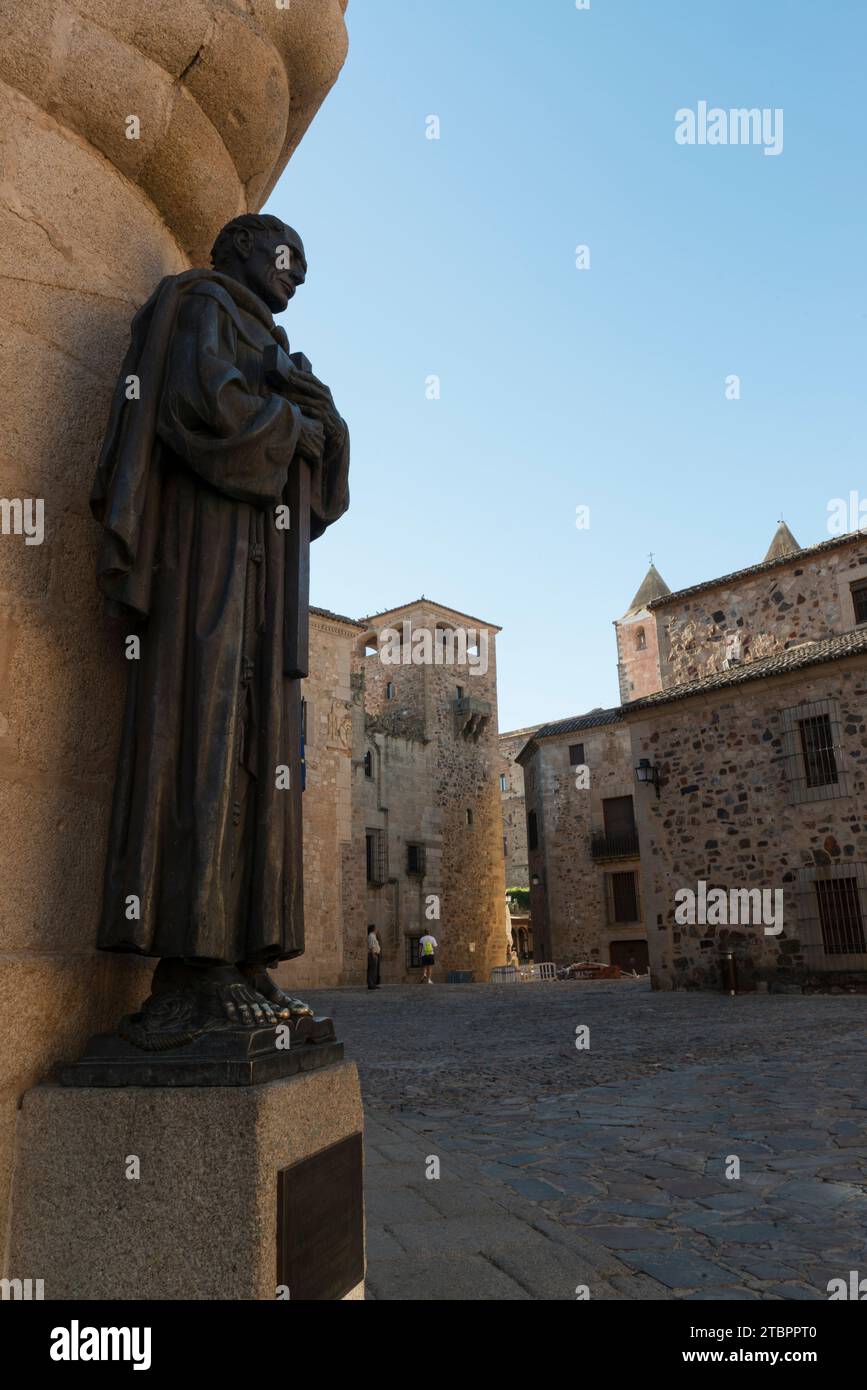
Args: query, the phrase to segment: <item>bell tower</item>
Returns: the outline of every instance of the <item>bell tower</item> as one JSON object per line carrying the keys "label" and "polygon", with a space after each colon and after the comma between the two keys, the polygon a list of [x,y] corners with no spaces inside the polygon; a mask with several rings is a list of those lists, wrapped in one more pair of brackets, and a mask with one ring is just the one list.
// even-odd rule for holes
{"label": "bell tower", "polygon": [[621,704],[657,692],[662,687],[657,619],[648,607],[653,600],[668,595],[671,591],[656,568],[651,555],[650,567],[626,614],[614,622],[618,652],[618,674]]}

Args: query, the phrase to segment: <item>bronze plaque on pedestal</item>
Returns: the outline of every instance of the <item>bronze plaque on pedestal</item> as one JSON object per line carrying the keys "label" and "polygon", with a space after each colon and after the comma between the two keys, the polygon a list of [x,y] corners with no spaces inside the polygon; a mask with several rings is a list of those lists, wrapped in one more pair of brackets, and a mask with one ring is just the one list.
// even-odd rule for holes
{"label": "bronze plaque on pedestal", "polygon": [[278,1172],[277,1282],[288,1289],[290,1300],[323,1301],[340,1300],[364,1279],[362,1159],[362,1137],[359,1133]]}

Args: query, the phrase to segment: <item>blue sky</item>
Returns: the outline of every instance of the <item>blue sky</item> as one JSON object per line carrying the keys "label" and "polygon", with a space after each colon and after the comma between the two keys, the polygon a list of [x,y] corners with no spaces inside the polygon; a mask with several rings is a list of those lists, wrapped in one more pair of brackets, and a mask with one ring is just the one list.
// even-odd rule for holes
{"label": "blue sky", "polygon": [[[861,0],[657,0],[596,0],[583,12],[566,0],[349,0],[350,59],[267,206],[302,231],[311,265],[307,284],[282,322],[331,387],[352,431],[351,511],[313,549],[312,602],[357,617],[426,595],[503,628],[498,644],[500,727],[504,730],[573,714],[618,700],[613,619],[624,612],[646,571],[650,550],[670,587],[678,588],[761,560],[782,512],[802,546],[826,539],[828,501],[867,488],[865,464],[865,109],[863,100],[867,7]],[[776,158],[753,146],[678,146],[675,112],[703,101],[717,107],[783,108],[784,146]],[[726,400],[726,377],[741,377],[741,399]],[[576,269],[577,245],[590,247],[590,270]],[[590,529],[576,529],[576,507],[590,506]],[[439,141],[425,138],[430,114],[442,122]],[[441,399],[426,399],[426,381],[441,378]]]}

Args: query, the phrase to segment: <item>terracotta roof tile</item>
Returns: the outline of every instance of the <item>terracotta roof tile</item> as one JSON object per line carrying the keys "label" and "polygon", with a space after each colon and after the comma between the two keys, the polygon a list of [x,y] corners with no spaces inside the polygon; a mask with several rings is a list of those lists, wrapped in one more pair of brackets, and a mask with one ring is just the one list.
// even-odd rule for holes
{"label": "terracotta roof tile", "polygon": [[708,580],[651,600],[647,606],[652,612],[704,591],[726,586],[740,579],[770,571],[779,567],[795,564],[855,542],[860,542],[867,555],[867,535],[857,532],[850,532],[842,536],[833,538],[802,550],[778,556],[712,580]]}
{"label": "terracotta roof tile", "polygon": [[605,710],[601,709],[560,721],[553,722],[542,726],[536,731],[534,738],[538,740],[568,733],[579,732],[603,725],[621,722],[622,714],[619,707]]}
{"label": "terracotta roof tile", "polygon": [[363,630],[364,624],[360,623],[356,620],[333,612],[329,610],[323,609],[311,605],[309,609],[310,614],[329,619],[358,628]]}
{"label": "terracotta roof tile", "polygon": [[631,702],[623,707],[623,713],[628,714],[698,695],[792,672],[852,656],[867,654],[867,625],[825,640],[800,644],[773,656],[750,662],[663,690]]}

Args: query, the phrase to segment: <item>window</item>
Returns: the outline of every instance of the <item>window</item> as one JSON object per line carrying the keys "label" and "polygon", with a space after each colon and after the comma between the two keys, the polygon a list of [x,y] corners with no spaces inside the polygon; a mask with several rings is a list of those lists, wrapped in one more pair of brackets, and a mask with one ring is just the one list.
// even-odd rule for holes
{"label": "window", "polygon": [[[823,867],[802,868],[798,872],[797,937],[805,962],[819,972],[863,970],[867,967],[867,929],[863,912],[867,903],[867,863],[850,860],[844,863]],[[793,934],[786,896],[786,934]]]}
{"label": "window", "polygon": [[458,701],[462,701],[464,697],[464,687],[457,685],[456,688],[456,698]]}
{"label": "window", "polygon": [[467,826],[472,826],[474,818],[473,814],[473,810],[471,808],[467,808],[466,813],[466,822]]}
{"label": "window", "polygon": [[633,923],[639,920],[637,884],[635,873],[617,873],[609,875],[609,893],[610,920],[611,924]]}
{"label": "window", "polygon": [[627,838],[635,835],[635,827],[633,799],[631,795],[613,798],[603,799],[603,813],[606,835],[610,837],[622,837]]}
{"label": "window", "polygon": [[395,697],[395,687],[392,682],[388,682],[386,688],[386,701],[392,701]]}
{"label": "window", "polygon": [[569,749],[569,754],[570,766],[574,767],[585,766],[584,746],[582,742],[578,744],[571,745]]}
{"label": "window", "polygon": [[420,877],[424,876],[426,871],[426,861],[425,846],[415,843],[407,843],[407,875]]}
{"label": "window", "polygon": [[421,969],[421,964],[419,942],[420,938],[411,936],[406,936],[406,965],[408,969]]}
{"label": "window", "polygon": [[636,650],[643,651],[647,648],[645,628],[641,627],[637,629],[635,642]]}
{"label": "window", "polygon": [[631,796],[605,798],[602,803],[604,822],[604,833],[594,832],[591,837],[591,855],[595,860],[637,857],[640,851],[637,831],[634,818],[633,801]]}
{"label": "window", "polygon": [[435,651],[439,653],[438,664],[449,665],[454,665],[455,651],[455,634],[453,630],[437,627],[435,631]]}
{"label": "window", "polygon": [[368,750],[364,756],[363,764],[365,777],[368,779],[373,779],[373,761],[372,752]]}
{"label": "window", "polygon": [[[627,858],[638,853],[638,832],[635,827],[635,814],[631,796],[606,796],[602,804],[602,814],[604,822],[604,835],[594,835],[591,844],[591,852],[594,859],[611,858]],[[635,917],[628,917],[628,922],[635,922]]]}
{"label": "window", "polygon": [[504,857],[508,857],[508,841],[506,836],[504,834],[503,839],[503,851]]}
{"label": "window", "polygon": [[824,951],[826,955],[859,954],[864,953],[867,947],[858,883],[854,876],[848,876],[816,881],[815,886],[818,902],[819,917]]}
{"label": "window", "polygon": [[782,710],[783,732],[783,757],[787,780],[790,805],[849,796],[851,791],[847,775],[842,740],[842,718],[838,700],[829,698]]}
{"label": "window", "polygon": [[383,885],[387,879],[387,843],[384,829],[367,829],[366,834],[366,864],[367,882],[372,885]]}
{"label": "window", "polygon": [[528,845],[529,849],[534,850],[538,848],[538,832],[537,815],[535,811],[530,811],[527,816],[528,838]]}
{"label": "window", "polygon": [[835,784],[839,781],[830,717],[826,714],[819,714],[798,721],[805,779],[807,788],[823,787]]}
{"label": "window", "polygon": [[853,600],[856,624],[867,623],[867,579],[853,583],[850,587]]}
{"label": "window", "polygon": [[507,775],[503,773],[504,774],[500,774],[500,788],[501,792],[506,792],[508,789],[508,780]]}

